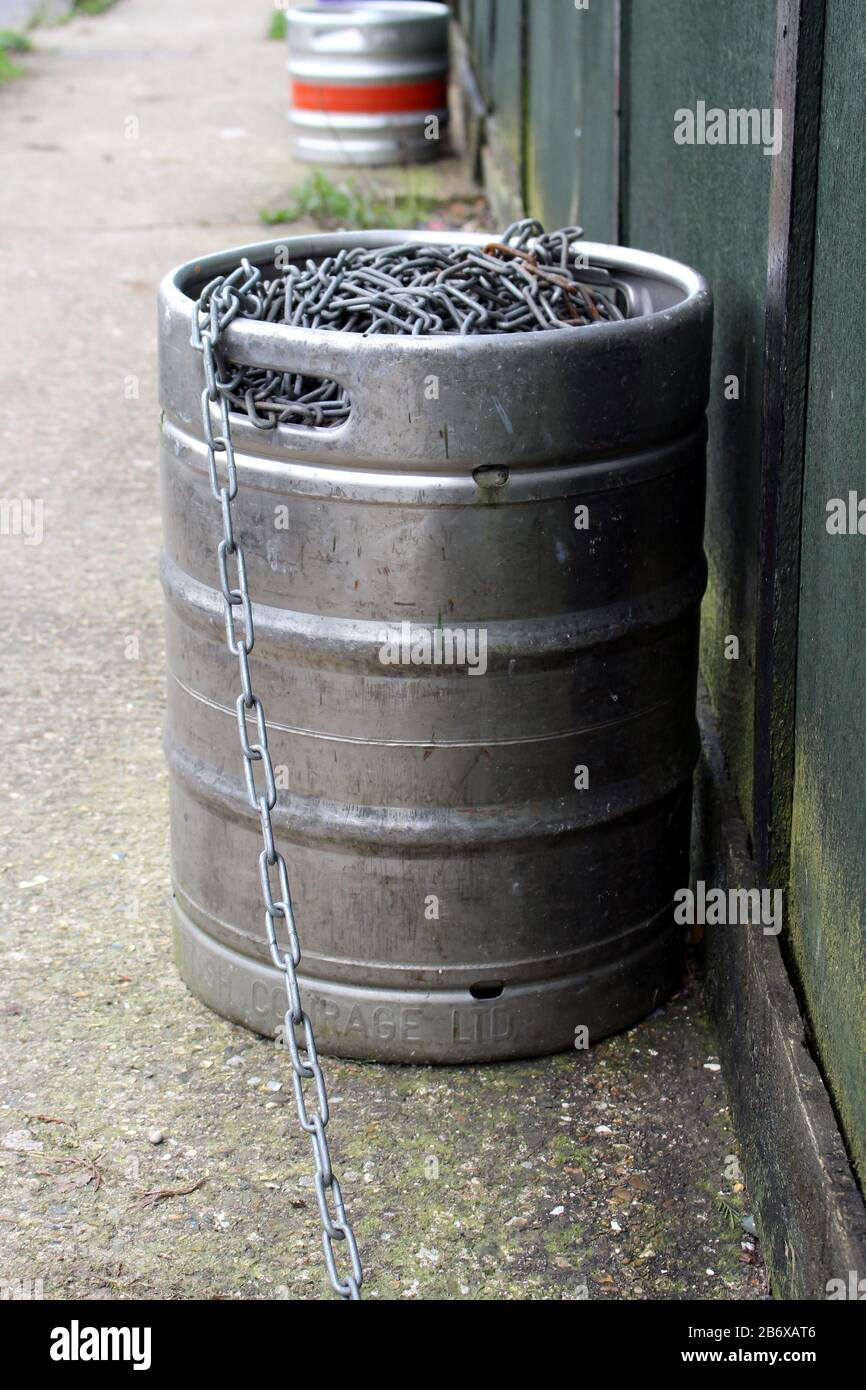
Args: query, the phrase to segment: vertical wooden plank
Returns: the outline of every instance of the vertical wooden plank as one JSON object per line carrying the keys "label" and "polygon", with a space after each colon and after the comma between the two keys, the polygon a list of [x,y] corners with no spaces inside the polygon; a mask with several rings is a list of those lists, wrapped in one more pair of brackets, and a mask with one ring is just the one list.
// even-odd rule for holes
{"label": "vertical wooden plank", "polygon": [[[767,212],[772,158],[760,144],[677,144],[674,139],[677,110],[705,107],[772,109],[775,47],[775,0],[720,0],[711,6],[694,0],[666,0],[663,6],[623,0],[622,74],[623,90],[622,241],[688,261],[708,277],[714,292],[716,311],[709,417],[708,481],[705,544],[709,565],[709,584],[702,615],[702,668],[719,718],[737,792],[746,817],[751,821],[756,607],[765,283],[767,266]],[[726,658],[727,636],[738,639],[739,659]]]}
{"label": "vertical wooden plank", "polygon": [[827,502],[866,496],[863,432],[863,383],[866,378],[866,283],[862,271],[863,229],[866,221],[862,95],[866,81],[866,41],[861,8],[851,0],[827,0],[809,369],[801,550],[794,793],[791,857],[791,937],[800,981],[822,1065],[861,1183],[866,1179],[866,1088],[863,1083],[863,1058],[866,1053],[866,841],[866,645],[863,614],[866,589],[866,534],[830,534]]}
{"label": "vertical wooden plank", "polygon": [[491,113],[487,125],[488,144],[483,157],[485,182],[495,216],[503,225],[523,215],[525,204],[525,163],[524,152],[526,125],[526,38],[529,11],[528,0],[488,0],[491,6],[489,27],[487,35],[488,51],[486,99]]}
{"label": "vertical wooden plank", "polygon": [[468,31],[481,89],[489,103],[491,99],[491,31],[494,20],[496,0],[473,0],[473,4]]}
{"label": "vertical wooden plank", "polygon": [[526,196],[528,209],[550,228],[579,221],[593,240],[617,240],[618,163],[618,84],[617,63],[620,16],[620,0],[598,0],[583,7],[570,0],[548,0],[529,7],[528,64],[529,79],[526,152]]}
{"label": "vertical wooden plank", "polygon": [[472,15],[474,4],[474,0],[456,0],[456,11],[459,22],[468,41],[471,41],[472,27]]}
{"label": "vertical wooden plank", "polygon": [[824,24],[824,0],[778,0],[774,105],[782,113],[783,147],[773,160],[770,193],[761,466],[761,497],[756,645],[756,696],[753,809],[755,855],[761,876],[778,887],[787,884],[793,774],[794,722],[799,565],[807,373],[809,344]]}
{"label": "vertical wooden plank", "polygon": [[529,9],[528,68],[529,95],[528,100],[526,154],[526,192],[528,209],[550,229],[574,222],[577,216],[578,188],[578,143],[581,138],[581,86],[578,53],[578,31],[586,15],[576,10],[573,0],[545,0],[544,4],[532,4]]}
{"label": "vertical wooden plank", "polygon": [[591,240],[614,242],[618,240],[620,94],[619,89],[619,66],[621,11],[620,0],[606,0],[601,4],[590,4],[589,8],[578,12],[577,42],[581,89],[580,135],[578,139],[577,219]]}
{"label": "vertical wooden plank", "polygon": [[[524,133],[524,108],[523,91],[525,83],[524,24],[524,0],[493,0],[493,24],[490,41],[490,82],[491,104],[495,114],[499,136],[518,170],[522,166]],[[521,185],[515,192],[522,195],[522,172],[520,173]]]}

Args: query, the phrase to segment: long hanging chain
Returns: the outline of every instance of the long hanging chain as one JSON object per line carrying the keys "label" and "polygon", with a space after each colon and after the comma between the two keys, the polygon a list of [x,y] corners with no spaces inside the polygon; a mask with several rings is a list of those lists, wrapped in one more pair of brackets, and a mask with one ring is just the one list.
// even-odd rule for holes
{"label": "long hanging chain", "polygon": [[[217,552],[228,648],[238,661],[241,690],[235,705],[249,805],[260,816],[263,844],[259,865],[268,944],[272,961],[283,977],[289,1006],[283,1023],[300,1126],[311,1138],[316,1167],[315,1188],[321,1219],[325,1260],[333,1290],[344,1299],[360,1299],[362,1268],[339,1182],[333,1172],[327,1137],[329,1106],[310,1019],[302,1007],[297,972],[301,958],[285,857],[276,849],[271,814],[278,799],[263,704],[253,690],[249,662],[254,643],[254,623],[243,548],[234,532],[232,506],[239,488],[230,429],[230,409],[242,410],[255,427],[271,430],[281,422],[333,427],[347,420],[351,402],[342,386],[297,374],[229,366],[218,357],[222,331],[237,317],[284,322],[296,326],[367,333],[467,334],[580,328],[623,318],[614,294],[624,289],[602,267],[589,267],[578,249],[582,229],[571,226],[546,235],[540,223],[525,218],[483,248],[415,243],[340,252],[334,257],[290,265],[284,274],[268,280],[244,258],[231,274],[215,278],[201,292],[193,311],[191,343],[202,354],[205,382],[200,408],[212,493],[221,510],[223,534]],[[337,1267],[335,1245],[345,1240],[350,1269],[342,1278]],[[312,1081],[317,1105],[311,1117],[306,1102],[307,1083]],[[287,951],[277,941],[277,921],[285,923]],[[256,788],[255,763],[261,763],[265,790]],[[235,628],[235,608],[242,612],[243,636]],[[254,721],[258,740],[250,741],[247,719]],[[220,482],[217,457],[222,455],[225,483]],[[237,578],[233,588],[229,571],[233,560]],[[213,409],[219,417],[219,433],[214,433]]]}
{"label": "long hanging chain", "polygon": [[[291,1058],[293,1087],[300,1126],[311,1138],[316,1169],[315,1188],[321,1220],[325,1262],[333,1289],[342,1299],[359,1300],[363,1274],[355,1237],[346,1212],[340,1184],[333,1171],[327,1136],[329,1105],[311,1022],[302,1006],[297,973],[301,955],[293,914],[286,860],[275,845],[271,814],[277,802],[277,789],[268,744],[265,710],[260,697],[253,692],[249,661],[254,643],[254,624],[243,549],[234,531],[232,505],[239,489],[231,436],[229,394],[234,382],[220,374],[218,351],[222,331],[238,314],[246,312],[261,273],[245,259],[230,275],[216,278],[202,290],[193,312],[191,343],[202,355],[206,384],[201,397],[202,420],[212,493],[221,510],[223,534],[217,552],[228,648],[237,659],[242,690],[235,703],[249,806],[260,815],[264,847],[258,859],[270,956],[284,979],[289,1006],[284,1019],[285,1041]],[[342,1278],[337,1266],[335,1243],[346,1241],[350,1269]],[[304,1084],[313,1081],[316,1103],[312,1116],[308,1110]],[[288,939],[287,951],[277,942],[277,920],[284,921]],[[257,790],[254,764],[261,763],[265,790]],[[251,742],[246,719],[254,717],[258,739]],[[217,407],[221,432],[214,434],[211,407]],[[220,482],[216,456],[224,456],[225,483]],[[235,608],[242,610],[243,636],[235,628]],[[228,566],[234,559],[238,587],[232,587]],[[302,1030],[304,1044],[298,1045],[295,1028]],[[278,886],[276,896],[271,882],[275,872]]]}

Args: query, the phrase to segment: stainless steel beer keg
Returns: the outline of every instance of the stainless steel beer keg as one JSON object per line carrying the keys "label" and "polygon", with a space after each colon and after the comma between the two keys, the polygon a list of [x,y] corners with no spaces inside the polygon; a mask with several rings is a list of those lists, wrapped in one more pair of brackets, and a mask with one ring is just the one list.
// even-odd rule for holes
{"label": "stainless steel beer keg", "polygon": [[417,0],[380,0],[375,5],[292,8],[288,13],[289,120],[295,156],[304,161],[328,164],[375,165],[432,160],[443,152],[448,122],[447,88],[448,84],[448,5]]}
{"label": "stainless steel beer keg", "polygon": [[[352,396],[349,419],[338,427],[256,429],[242,413],[231,417],[240,489],[232,508],[243,541],[255,617],[253,664],[280,794],[273,821],[289,866],[301,946],[303,995],[322,1052],[377,1060],[453,1062],[554,1052],[632,1024],[665,999],[682,975],[682,936],[672,917],[672,893],[687,883],[692,774],[698,751],[695,703],[699,609],[706,574],[702,543],[711,296],[703,279],[685,266],[639,251],[585,243],[591,261],[610,268],[630,301],[630,318],[577,330],[479,336],[369,337],[236,319],[223,335],[230,360],[339,381]],[[260,825],[246,798],[235,708],[238,664],[226,649],[217,566],[218,523],[211,495],[201,425],[202,358],[189,347],[193,302],[204,282],[238,264],[239,249],[180,266],[160,287],[164,587],[167,600],[168,720],[175,928],[179,968],[193,992],[223,1015],[268,1034],[283,1020],[286,992],[266,950],[259,881]],[[287,243],[294,259],[407,240],[406,232],[299,237]],[[274,267],[275,243],[244,248],[253,264]],[[422,233],[416,239],[484,244],[486,236]]]}

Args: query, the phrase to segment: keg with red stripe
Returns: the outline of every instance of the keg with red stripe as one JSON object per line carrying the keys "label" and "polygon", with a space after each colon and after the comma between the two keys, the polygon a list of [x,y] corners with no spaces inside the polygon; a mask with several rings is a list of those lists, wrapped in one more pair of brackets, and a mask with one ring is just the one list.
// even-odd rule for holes
{"label": "keg with red stripe", "polygon": [[443,151],[447,126],[448,36],[449,8],[444,4],[405,0],[378,0],[372,5],[329,5],[325,8],[301,7],[288,11],[290,104],[289,115],[296,157],[305,161],[330,164],[390,164],[434,159]]}

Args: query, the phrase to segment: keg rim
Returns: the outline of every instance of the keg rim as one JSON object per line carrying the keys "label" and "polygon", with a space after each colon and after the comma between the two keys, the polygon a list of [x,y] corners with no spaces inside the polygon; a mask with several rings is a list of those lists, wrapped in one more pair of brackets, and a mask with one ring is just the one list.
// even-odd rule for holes
{"label": "keg rim", "polygon": [[375,5],[354,4],[349,0],[342,3],[333,4],[325,11],[312,4],[296,6],[287,11],[287,17],[290,24],[313,25],[328,27],[328,22],[344,22],[347,14],[357,16],[365,27],[381,27],[383,17],[389,18],[396,16],[404,20],[418,20],[440,18],[450,18],[450,8],[439,0],[377,0]]}
{"label": "keg rim", "polygon": [[[517,333],[402,335],[383,334],[372,337],[340,330],[306,328],[239,319],[229,329],[233,349],[239,346],[242,336],[265,330],[272,341],[275,334],[291,344],[327,344],[341,355],[350,350],[353,354],[374,344],[377,352],[398,355],[423,345],[425,352],[450,353],[458,341],[462,353],[481,354],[506,345],[511,352],[561,344],[565,349],[574,347],[576,339],[596,341],[603,335],[621,344],[630,336],[641,335],[659,323],[683,322],[712,309],[712,293],[704,275],[686,264],[653,252],[580,238],[573,242],[595,265],[679,290],[683,296],[670,304],[615,321],[606,321],[572,330],[552,327]],[[411,242],[452,245],[483,246],[496,239],[495,233],[458,232],[405,229],[376,229],[365,231],[318,232],[263,241],[226,249],[178,265],[163,278],[160,296],[174,309],[191,318],[192,306],[199,291],[210,279],[234,269],[243,256],[256,266],[272,263],[277,248],[287,248],[290,255],[329,255],[344,248],[385,246]]]}
{"label": "keg rim", "polygon": [[[708,401],[713,309],[712,294],[704,277],[688,266],[650,252],[581,240],[575,244],[598,264],[609,266],[620,279],[630,275],[646,313],[578,328],[470,335],[370,335],[237,318],[224,331],[227,359],[249,367],[295,373],[337,382],[352,398],[349,419],[330,429],[283,422],[268,439],[240,414],[235,421],[238,442],[257,456],[269,453],[375,470],[461,475],[476,469],[483,454],[495,446],[495,461],[507,470],[598,457],[670,439],[700,422]],[[200,363],[186,360],[195,300],[206,282],[235,270],[242,256],[273,271],[278,246],[294,257],[332,255],[345,246],[371,248],[414,242],[484,246],[494,238],[488,233],[385,230],[289,236],[228,249],[180,265],[165,277],[160,288],[160,394],[169,418],[189,419],[189,399],[201,396]],[[404,395],[413,382],[419,388],[433,378],[442,408],[406,410]]]}

